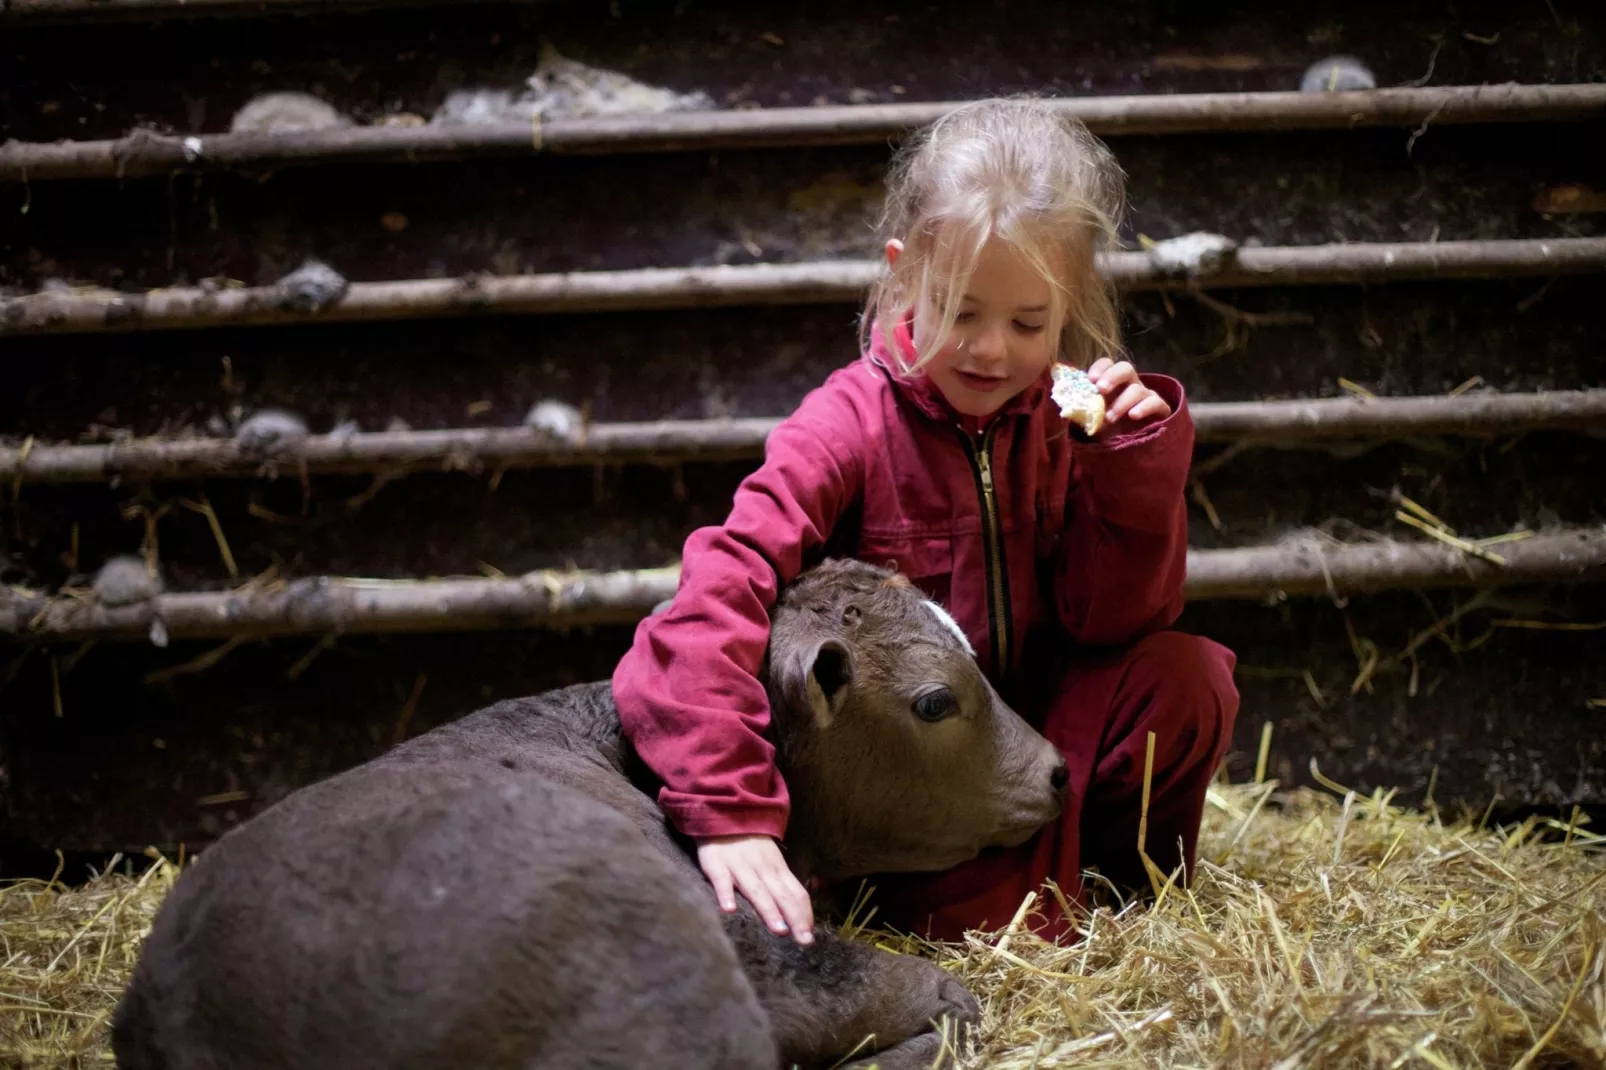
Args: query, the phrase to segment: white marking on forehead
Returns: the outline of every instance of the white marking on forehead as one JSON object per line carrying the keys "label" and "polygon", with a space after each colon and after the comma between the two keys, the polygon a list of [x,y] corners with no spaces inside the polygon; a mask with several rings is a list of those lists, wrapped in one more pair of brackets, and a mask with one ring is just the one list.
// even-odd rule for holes
{"label": "white marking on forehead", "polygon": [[936,602],[929,599],[922,599],[924,603],[945,627],[949,629],[959,640],[967,653],[974,657],[975,651],[963,630],[949,613]]}

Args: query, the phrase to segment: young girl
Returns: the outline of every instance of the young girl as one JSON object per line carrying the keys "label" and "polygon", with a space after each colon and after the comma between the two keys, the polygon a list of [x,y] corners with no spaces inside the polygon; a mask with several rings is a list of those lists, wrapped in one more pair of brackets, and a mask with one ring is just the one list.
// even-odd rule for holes
{"label": "young girl", "polygon": [[[1156,736],[1145,851],[1163,872],[1192,865],[1206,787],[1228,744],[1237,707],[1232,652],[1206,639],[1167,630],[1181,613],[1187,541],[1184,490],[1194,437],[1181,386],[1168,376],[1140,375],[1121,357],[1117,303],[1095,270],[1095,253],[1112,245],[1124,179],[1109,152],[1080,123],[1042,102],[1011,98],[962,105],[906,143],[890,168],[884,228],[887,270],[866,303],[861,358],[831,374],[768,439],[765,463],[741,484],[725,524],[696,531],[686,541],[679,589],[669,609],[642,622],[612,681],[625,734],[663,783],[659,800],[672,823],[698,845],[698,860],[728,912],[739,889],[774,931],[812,941],[810,898],[783,859],[789,800],[765,735],[770,710],[758,674],[779,589],[828,552],[897,568],[957,618],[994,687],[1064,753],[1071,775],[1064,815],[1018,849],[990,851],[949,872],[878,878],[879,921],[938,940],[1008,924],[1026,895],[1051,878],[1074,902],[1090,867],[1121,887],[1148,885],[1136,847],[1147,732]],[[1104,424],[1089,438],[1063,418],[1049,391],[1055,360],[1086,369],[1108,404]],[[1069,928],[1053,899],[1029,924],[1050,940]]]}

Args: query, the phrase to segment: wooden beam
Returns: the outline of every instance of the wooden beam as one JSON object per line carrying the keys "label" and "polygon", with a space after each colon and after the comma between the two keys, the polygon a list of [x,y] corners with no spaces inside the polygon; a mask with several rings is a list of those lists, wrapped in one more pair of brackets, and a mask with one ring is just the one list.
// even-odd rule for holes
{"label": "wooden beam", "polygon": [[[91,24],[106,21],[149,21],[176,18],[253,16],[257,15],[347,13],[379,9],[436,6],[446,7],[447,0],[0,0],[0,25],[34,26],[68,23]],[[451,3],[509,3],[517,0],[450,0]],[[521,0],[527,3],[541,3],[545,0]]]}
{"label": "wooden beam", "polygon": [[[141,604],[106,609],[90,600],[0,587],[0,635],[56,641],[144,638],[157,620],[170,638],[259,638],[302,634],[558,628],[634,623],[676,592],[680,570],[672,568],[626,571],[541,571],[507,579],[380,580],[316,576],[279,586],[165,594]],[[1399,588],[1482,588],[1526,584],[1594,582],[1606,579],[1606,529],[1536,535],[1498,547],[1505,565],[1490,564],[1433,541],[1336,544],[1313,536],[1266,546],[1189,551],[1186,593],[1190,600],[1261,599],[1289,596],[1357,595]]]}
{"label": "wooden beam", "polygon": [[[0,448],[0,482],[14,486],[135,480],[275,477],[280,475],[394,472],[398,470],[479,470],[636,463],[667,464],[760,458],[775,417],[594,424],[579,441],[561,441],[527,428],[475,428],[308,436],[267,460],[239,449],[232,439],[151,437],[101,445],[40,445]],[[1492,391],[1455,396],[1194,403],[1191,407],[1199,442],[1245,441],[1271,443],[1335,439],[1398,439],[1447,434],[1492,436],[1556,430],[1606,433],[1606,389],[1505,394]]]}
{"label": "wooden beam", "polygon": [[1258,599],[1283,596],[1364,595],[1392,589],[1487,588],[1528,584],[1592,582],[1606,579],[1606,528],[1595,528],[1540,535],[1495,547],[1505,565],[1492,564],[1435,541],[1380,540],[1372,543],[1337,543],[1318,536],[1291,539],[1274,545],[1189,552],[1188,598],[1199,600]]}
{"label": "wooden beam", "polygon": [[1270,443],[1319,439],[1370,438],[1394,439],[1436,435],[1498,436],[1546,430],[1570,430],[1606,434],[1606,389],[1504,393],[1490,390],[1452,396],[1420,396],[1194,403],[1193,407],[1199,441],[1262,441]]}
{"label": "wooden beam", "polygon": [[[294,166],[423,162],[531,154],[595,155],[886,143],[953,110],[958,101],[683,112],[483,125],[367,126],[305,132],[163,135],[141,130],[117,139],[28,143],[12,141],[0,146],[0,181],[125,178],[185,171],[278,170]],[[1062,98],[1055,101],[1101,136],[1224,133],[1486,123],[1577,121],[1606,117],[1606,83],[1546,85],[1484,85],[1386,89],[1341,93],[1270,92],[1138,95]]]}
{"label": "wooden beam", "polygon": [[[182,286],[132,294],[100,289],[77,292],[51,291],[0,299],[0,337],[34,334],[104,333],[227,326],[412,319],[481,314],[534,314],[844,303],[857,302],[882,268],[875,261],[838,260],[706,267],[640,269],[351,283],[342,298],[316,313],[289,307],[275,286],[219,290]],[[1169,270],[1144,251],[1118,251],[1101,258],[1100,271],[1127,292],[1347,284],[1470,278],[1504,278],[1602,272],[1606,267],[1606,237],[1393,243],[1350,243],[1241,249],[1208,272],[1190,275]]]}

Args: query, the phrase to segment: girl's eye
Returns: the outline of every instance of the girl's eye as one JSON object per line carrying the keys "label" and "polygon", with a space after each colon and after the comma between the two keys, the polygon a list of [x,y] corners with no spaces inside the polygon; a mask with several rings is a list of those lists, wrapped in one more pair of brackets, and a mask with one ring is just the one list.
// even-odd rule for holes
{"label": "girl's eye", "polygon": [[941,688],[919,697],[913,704],[913,710],[920,719],[929,723],[936,723],[958,712],[958,703],[954,694],[946,688]]}
{"label": "girl's eye", "polygon": [[1044,329],[1044,325],[1040,324],[1029,324],[1015,321],[1016,328],[1024,333],[1031,334],[1035,334],[1040,332]]}
{"label": "girl's eye", "polygon": [[966,311],[962,311],[956,314],[955,323],[967,323],[975,320],[975,313]]}

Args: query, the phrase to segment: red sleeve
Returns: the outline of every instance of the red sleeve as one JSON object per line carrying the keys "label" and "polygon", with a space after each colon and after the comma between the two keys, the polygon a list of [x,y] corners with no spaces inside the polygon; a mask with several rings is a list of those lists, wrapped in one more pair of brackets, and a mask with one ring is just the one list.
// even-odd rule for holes
{"label": "red sleeve", "polygon": [[645,763],[663,782],[658,801],[681,833],[694,837],[746,834],[784,835],[790,802],[764,734],[771,716],[766,693],[758,677],[769,639],[769,614],[781,588],[798,574],[806,557],[824,544],[836,522],[862,492],[863,426],[838,374],[807,397],[767,438],[764,464],[740,484],[726,522],[694,531],[685,543],[678,592],[667,611],[642,621],[612,680],[623,731]]}
{"label": "red sleeve", "polygon": [[1067,503],[1067,524],[1056,568],[1056,602],[1061,623],[1076,642],[1088,645],[1119,645],[1173,625],[1183,610],[1187,549],[1187,515],[1184,494],[1194,443],[1194,429],[1180,382],[1169,377],[1144,373],[1140,379],[1171,406],[1171,415],[1110,439],[1073,447],[1072,483]]}

